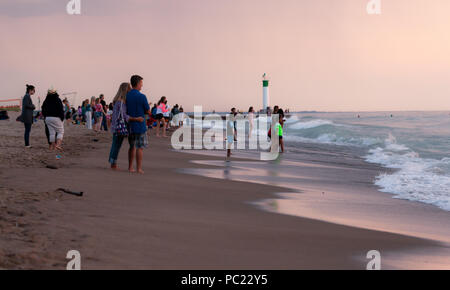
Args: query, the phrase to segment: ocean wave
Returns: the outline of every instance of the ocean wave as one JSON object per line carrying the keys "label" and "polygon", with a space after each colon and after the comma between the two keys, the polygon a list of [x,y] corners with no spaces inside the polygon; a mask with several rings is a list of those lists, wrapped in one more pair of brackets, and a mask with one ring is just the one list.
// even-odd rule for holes
{"label": "ocean wave", "polygon": [[387,150],[398,152],[401,151],[406,151],[410,149],[406,146],[402,144],[398,144],[396,138],[391,134],[389,134],[389,136],[385,141],[385,145]]}
{"label": "ocean wave", "polygon": [[450,158],[443,158],[442,160],[421,158],[419,154],[400,144],[392,143],[395,139],[390,137],[385,141],[387,145],[383,148],[379,147],[369,150],[369,154],[366,157],[366,161],[372,163],[380,164],[388,168],[398,169],[398,171],[390,174],[385,173],[376,177],[375,184],[381,188],[379,189],[383,192],[394,194],[394,198],[416,201],[434,205],[450,212]]}
{"label": "ocean wave", "polygon": [[376,144],[380,143],[380,140],[376,138],[366,137],[337,136],[336,134],[326,133],[327,134],[322,134],[315,138],[301,137],[303,136],[288,135],[284,138],[288,141],[300,142],[311,143],[315,143],[326,144],[342,146],[350,146],[365,147],[372,146]]}
{"label": "ocean wave", "polygon": [[335,124],[331,121],[329,120],[315,119],[317,120],[313,120],[305,122],[298,122],[293,124],[289,126],[289,129],[299,130],[308,129],[314,128],[326,125],[331,125]]}
{"label": "ocean wave", "polygon": [[[448,121],[447,113],[445,116],[419,117],[400,119],[392,119],[386,120],[385,116],[374,116],[370,122],[367,117],[365,123],[355,123],[352,116],[330,120],[318,118],[311,118],[303,117],[297,122],[291,122],[286,127],[284,140],[293,143],[287,145],[295,147],[295,142],[326,144],[340,146],[353,146],[367,149],[368,153],[363,157],[368,162],[378,164],[387,168],[397,169],[393,172],[385,173],[376,177],[374,183],[379,187],[380,191],[392,194],[394,198],[403,199],[430,204],[450,212],[450,159],[448,155],[448,126],[441,126]],[[399,136],[401,142],[397,142],[395,135]]]}
{"label": "ocean wave", "polygon": [[299,121],[299,118],[295,115],[294,115],[290,117],[285,121],[285,124],[291,124]]}
{"label": "ocean wave", "polygon": [[286,134],[285,141],[298,142],[327,144],[341,146],[354,146],[368,149],[368,154],[364,157],[367,162],[379,164],[387,168],[398,169],[393,173],[385,173],[376,177],[375,184],[380,187],[380,191],[392,194],[394,198],[402,199],[426,203],[433,205],[445,210],[450,211],[450,158],[446,157],[441,159],[425,158],[404,144],[397,143],[396,138],[390,133],[386,139],[375,137],[362,136],[355,132],[350,131],[344,128],[340,130],[336,128],[333,129],[335,133],[319,133],[326,130],[322,130],[319,128],[310,130],[309,135],[305,133],[298,135],[298,131],[296,132],[288,131],[295,134]]}

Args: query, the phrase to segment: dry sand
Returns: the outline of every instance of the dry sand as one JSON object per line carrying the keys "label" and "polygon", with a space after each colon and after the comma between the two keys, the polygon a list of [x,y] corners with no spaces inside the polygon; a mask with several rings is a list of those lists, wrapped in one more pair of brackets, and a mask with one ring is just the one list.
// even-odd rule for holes
{"label": "dry sand", "polygon": [[[150,147],[144,152],[144,175],[109,171],[107,161],[111,136],[107,133],[94,134],[79,126],[66,126],[63,158],[57,161],[54,153],[48,152],[42,122],[32,127],[32,149],[23,148],[23,125],[14,121],[0,121],[0,268],[13,269],[65,269],[66,253],[70,250],[80,250],[83,269],[365,269],[367,252],[375,248],[383,252],[410,251],[440,248],[439,244],[432,241],[390,233],[356,228],[303,218],[284,215],[263,211],[250,203],[273,197],[275,192],[287,192],[287,189],[252,183],[216,179],[179,173],[178,168],[209,168],[205,165],[193,164],[188,160],[210,160],[215,158],[171,151],[169,139],[150,138]],[[84,197],[75,197],[56,191],[61,187],[85,192]],[[128,144],[124,144],[118,164],[125,169]],[[49,164],[60,168],[55,170],[45,168]]]}

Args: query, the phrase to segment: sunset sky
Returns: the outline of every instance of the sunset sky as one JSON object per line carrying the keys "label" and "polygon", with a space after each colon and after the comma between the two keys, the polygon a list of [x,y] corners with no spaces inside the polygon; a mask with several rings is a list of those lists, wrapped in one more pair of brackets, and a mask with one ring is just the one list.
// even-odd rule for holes
{"label": "sunset sky", "polygon": [[450,110],[450,0],[382,0],[382,15],[370,15],[366,13],[367,0],[82,0],[82,16],[71,16],[66,13],[67,0],[0,0],[0,99],[22,98],[27,83],[37,85],[37,95],[43,96],[51,85],[61,93],[77,91],[79,100],[104,93],[110,101],[121,83],[135,73],[144,77],[144,92],[152,103],[165,94],[171,104],[180,103],[190,112],[194,105],[203,105],[206,110],[228,111],[232,105],[245,111],[251,105],[261,109],[261,74],[267,73],[271,81],[271,103],[294,110],[347,111],[410,110]]}

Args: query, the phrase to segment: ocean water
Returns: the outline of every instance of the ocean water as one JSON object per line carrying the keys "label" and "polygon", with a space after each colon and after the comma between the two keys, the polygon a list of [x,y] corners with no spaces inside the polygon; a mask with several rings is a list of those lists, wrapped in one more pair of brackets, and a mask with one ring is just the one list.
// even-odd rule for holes
{"label": "ocean water", "polygon": [[303,143],[322,144],[339,147],[344,146],[354,148],[367,162],[381,165],[395,170],[384,173],[376,177],[375,183],[382,192],[390,193],[396,198],[431,204],[450,212],[450,112],[375,112],[373,113],[294,113],[287,119],[285,127],[285,141],[289,152],[295,155],[295,148]]}

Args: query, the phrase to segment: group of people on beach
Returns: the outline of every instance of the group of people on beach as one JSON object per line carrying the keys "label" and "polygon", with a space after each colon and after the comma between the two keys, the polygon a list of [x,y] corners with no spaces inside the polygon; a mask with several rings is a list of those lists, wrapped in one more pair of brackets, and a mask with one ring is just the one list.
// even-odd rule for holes
{"label": "group of people on beach", "polygon": [[[235,141],[237,141],[237,119],[239,118],[240,112],[233,107],[229,114],[226,128],[227,132],[227,139],[226,137],[227,145],[227,157],[231,157],[231,148]],[[279,139],[279,145],[281,153],[285,153],[284,152],[283,129],[285,120],[285,111],[278,106],[274,106],[273,111],[269,106],[266,111],[267,116],[278,115],[275,126],[275,132]],[[248,136],[249,140],[251,138],[254,126],[255,112],[254,107],[251,106],[249,109],[246,117],[248,120],[249,127]],[[272,128],[270,128],[268,132],[268,138],[272,139]]]}
{"label": "group of people on beach", "polygon": [[[61,100],[56,90],[49,90],[38,116],[34,116],[35,106],[32,101],[31,96],[35,94],[35,87],[31,85],[26,85],[26,93],[22,101],[22,113],[17,120],[23,122],[25,127],[25,147],[30,149],[30,134],[32,125],[37,117],[43,117],[50,150],[62,150],[62,144],[64,133],[64,121],[68,124],[85,124],[87,128],[97,132],[110,129],[113,134],[113,139],[109,159],[112,169],[118,170],[117,160],[123,141],[127,138],[130,145],[128,154],[129,158],[129,172],[144,173],[142,169],[143,149],[148,145],[147,134],[147,129],[156,127],[156,137],[167,137],[166,133],[173,123],[175,127],[182,126],[185,118],[183,107],[177,104],[171,109],[167,99],[164,95],[152,108],[145,95],[140,92],[143,86],[143,78],[134,74],[129,82],[121,83],[112,103],[107,106],[103,94],[98,97],[84,100],[77,110],[71,106],[67,99]],[[136,171],[132,165],[136,159]]]}
{"label": "group of people on beach", "polygon": [[[58,93],[54,90],[49,90],[46,98],[43,104],[41,113],[45,121],[45,130],[50,150],[62,150],[62,142],[64,134],[64,119],[65,121],[64,107],[63,103],[59,97]],[[35,87],[32,85],[26,85],[26,93],[22,101],[22,114],[16,119],[19,121],[23,121],[25,128],[25,132],[24,136],[26,148],[31,148],[30,143],[30,136],[32,125],[35,119],[34,114],[35,106],[32,101],[31,96],[35,94]]]}
{"label": "group of people on beach", "polygon": [[104,95],[100,94],[101,95],[97,98],[93,96],[89,99],[85,99],[80,106],[76,109],[73,107],[71,107],[69,101],[66,99],[63,101],[64,107],[65,118],[68,124],[72,123],[77,124],[84,124],[88,129],[92,129],[97,132],[102,130],[107,131],[110,126],[111,122],[112,108],[113,110],[112,103],[107,106]]}
{"label": "group of people on beach", "polygon": [[[128,160],[128,170],[132,172],[145,173],[142,169],[143,150],[148,144],[147,130],[156,127],[156,137],[167,137],[166,133],[173,123],[175,127],[182,126],[186,118],[183,108],[177,104],[173,108],[169,107],[167,99],[164,95],[153,106],[141,92],[143,85],[143,77],[134,74],[129,81],[121,84],[112,102],[107,105],[103,94],[98,97],[84,100],[77,110],[71,106],[67,99],[61,100],[56,90],[49,89],[39,115],[44,119],[46,134],[50,150],[63,150],[62,145],[64,133],[64,121],[68,124],[85,124],[87,128],[97,132],[110,129],[113,135],[109,158],[109,162],[113,170],[118,170],[117,160],[123,141],[127,138],[129,143]],[[30,149],[30,132],[35,119],[34,113],[35,109],[31,96],[35,94],[35,87],[27,84],[25,96],[22,101],[22,114],[18,117],[18,121],[23,121],[25,128],[25,147]],[[237,123],[237,117],[240,113],[233,107],[229,115],[230,125],[227,129],[227,140],[227,157],[231,156],[231,145],[236,141]],[[275,128],[280,142],[281,152],[284,152],[283,135],[284,111],[276,105],[273,111],[270,110],[270,114],[279,114],[279,119]],[[254,108],[250,106],[247,116],[249,123],[249,137],[251,137],[254,124],[255,112]],[[267,137],[272,138],[272,133],[270,129]],[[136,161],[136,169],[134,169],[134,161]]]}

